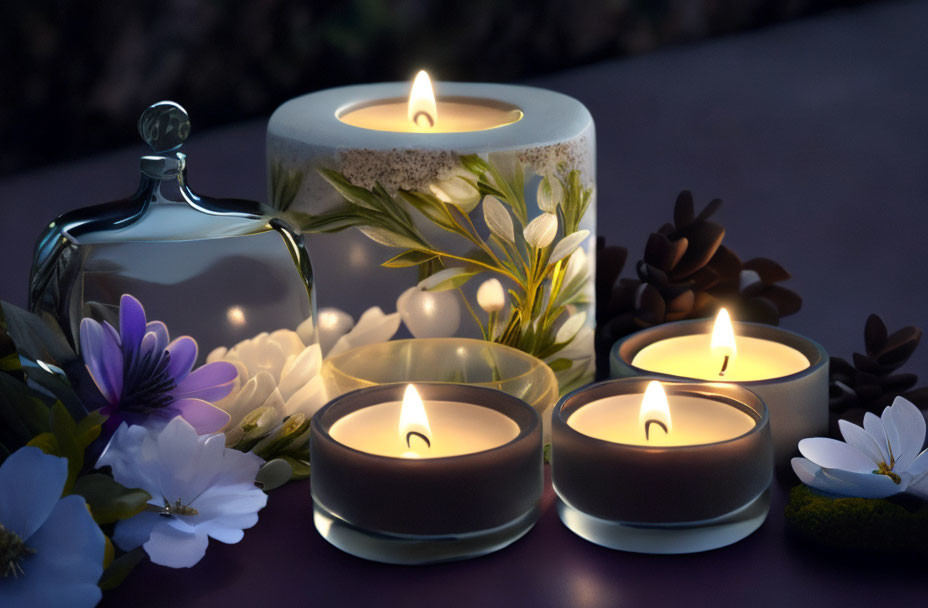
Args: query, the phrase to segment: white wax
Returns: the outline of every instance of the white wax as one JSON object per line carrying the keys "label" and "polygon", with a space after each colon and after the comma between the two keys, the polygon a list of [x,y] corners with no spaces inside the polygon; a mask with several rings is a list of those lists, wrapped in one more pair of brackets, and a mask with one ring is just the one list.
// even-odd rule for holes
{"label": "white wax", "polygon": [[669,434],[665,434],[662,428],[655,424],[650,425],[650,438],[646,438],[644,428],[639,422],[639,415],[643,394],[628,394],[613,396],[594,401],[579,408],[568,418],[567,424],[579,432],[598,439],[629,445],[666,447],[715,443],[744,435],[756,426],[755,418],[731,406],[717,401],[690,396],[668,395],[672,427]]}
{"label": "white wax", "polygon": [[454,98],[454,100],[437,100],[437,118],[435,124],[430,127],[417,125],[408,119],[408,99],[391,99],[377,100],[368,105],[363,105],[338,114],[338,119],[344,123],[354,126],[379,131],[425,133],[445,133],[468,132],[492,129],[518,122],[523,116],[523,112],[514,106],[500,102],[477,98]]}
{"label": "white wax", "polygon": [[489,408],[467,403],[440,401],[425,401],[425,408],[431,432],[431,447],[426,447],[424,442],[417,437],[413,437],[409,448],[399,434],[398,427],[402,402],[396,401],[369,406],[348,414],[334,423],[329,432],[333,439],[353,449],[383,456],[429,458],[447,457],[489,450],[509,442],[519,435],[519,428],[515,421],[503,414]]}
{"label": "white wax", "polygon": [[778,342],[740,335],[736,340],[736,352],[730,359],[724,374],[720,374],[725,356],[713,351],[710,346],[711,334],[696,334],[669,338],[650,344],[637,353],[631,363],[635,367],[648,371],[695,379],[726,382],[739,382],[770,379],[786,376],[805,370],[811,365],[808,358],[795,349]]}

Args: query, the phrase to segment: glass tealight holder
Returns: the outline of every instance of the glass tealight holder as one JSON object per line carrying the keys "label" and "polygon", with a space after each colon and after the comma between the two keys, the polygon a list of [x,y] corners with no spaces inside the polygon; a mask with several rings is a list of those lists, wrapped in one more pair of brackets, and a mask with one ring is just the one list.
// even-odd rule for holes
{"label": "glass tealight holder", "polygon": [[550,436],[550,415],[558,396],[558,385],[555,375],[546,363],[517,349],[481,340],[464,338],[428,338],[389,341],[362,346],[326,359],[320,369],[330,399],[358,389],[392,383],[452,383],[496,389],[525,401],[543,417],[545,443]]}
{"label": "glass tealight holder", "polygon": [[146,109],[138,123],[139,133],[153,151],[142,158],[138,192],[126,199],[68,212],[51,222],[36,243],[30,282],[30,309],[53,316],[76,347],[82,318],[93,317],[115,323],[121,295],[130,294],[142,302],[150,316],[164,321],[172,335],[190,334],[198,341],[200,360],[215,347],[231,345],[265,331],[292,328],[314,318],[313,275],[301,233],[293,229],[280,214],[257,202],[237,199],[217,199],[195,194],[187,183],[187,157],[180,149],[191,131],[186,111],[174,102],[159,102]]}
{"label": "glass tealight holder", "polygon": [[[769,488],[773,474],[773,455],[768,412],[762,398],[738,385],[715,383],[663,383],[672,417],[675,402],[688,401],[697,419],[727,410],[750,421],[746,431],[727,439],[664,446],[605,439],[593,435],[602,434],[602,425],[589,433],[578,429],[570,418],[586,407],[633,406],[636,411],[652,378],[636,378],[601,382],[566,395],[553,410],[552,483],[558,497],[557,509],[562,522],[577,535],[600,546],[631,552],[665,554],[701,552],[729,545],[750,535],[765,522],[770,503]],[[687,421],[679,419],[672,428],[676,433]]]}
{"label": "glass tealight holder", "polygon": [[429,440],[421,433],[411,445],[409,433],[404,444],[397,432],[398,421],[402,425],[406,383],[362,388],[336,398],[314,415],[311,425],[312,498],[315,527],[325,540],[347,553],[369,560],[397,564],[424,564],[476,557],[502,549],[527,533],[538,519],[544,482],[540,417],[526,402],[505,393],[483,387],[449,384],[416,384],[428,421]]}

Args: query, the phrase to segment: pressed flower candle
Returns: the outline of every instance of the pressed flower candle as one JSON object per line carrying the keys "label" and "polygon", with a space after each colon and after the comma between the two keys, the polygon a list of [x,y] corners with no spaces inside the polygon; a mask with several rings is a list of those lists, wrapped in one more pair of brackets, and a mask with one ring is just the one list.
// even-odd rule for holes
{"label": "pressed flower candle", "polygon": [[[294,211],[311,240],[315,254],[328,261],[315,273],[324,306],[336,306],[354,314],[369,305],[396,306],[414,337],[463,337],[491,339],[554,362],[561,389],[589,382],[593,372],[593,314],[585,314],[594,307],[592,237],[595,230],[594,126],[589,112],[578,101],[551,91],[506,85],[431,82],[423,72],[413,83],[384,83],[326,90],[290,100],[275,111],[268,125],[269,194],[274,207]],[[498,291],[479,298],[478,286],[494,278],[508,295],[497,309]],[[555,339],[563,323],[582,318],[582,326]],[[548,293],[543,305],[535,301],[538,293]]]}
{"label": "pressed flower candle", "polygon": [[526,534],[537,518],[543,483],[540,416],[523,401],[498,391],[465,385],[420,384],[414,385],[386,385],[359,390],[337,398],[314,416],[311,427],[312,489],[315,527],[326,540],[343,550],[368,559],[391,563],[417,564],[471,557],[498,550]]}

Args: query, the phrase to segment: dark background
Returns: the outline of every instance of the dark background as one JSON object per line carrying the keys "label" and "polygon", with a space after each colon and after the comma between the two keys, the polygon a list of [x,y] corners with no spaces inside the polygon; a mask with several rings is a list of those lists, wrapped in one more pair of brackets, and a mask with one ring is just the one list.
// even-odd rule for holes
{"label": "dark background", "polygon": [[862,0],[483,0],[452,1],[404,0],[106,0],[87,2],[42,0],[6,2],[0,22],[0,142],[0,175],[14,173],[136,141],[135,122],[144,106],[166,97],[182,103],[192,115],[196,129],[267,115],[284,100],[300,94],[340,84],[407,79],[423,66],[438,80],[513,81],[618,56],[642,53],[655,48],[763,26],[846,5],[863,4]]}

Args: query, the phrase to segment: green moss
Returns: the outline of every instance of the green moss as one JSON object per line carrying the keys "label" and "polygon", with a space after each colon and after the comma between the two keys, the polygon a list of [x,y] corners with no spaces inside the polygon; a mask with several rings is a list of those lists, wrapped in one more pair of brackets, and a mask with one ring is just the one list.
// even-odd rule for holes
{"label": "green moss", "polygon": [[804,485],[798,485],[791,490],[785,513],[787,523],[790,529],[802,538],[817,545],[831,549],[873,551],[893,553],[915,553],[928,556],[928,503],[909,495],[880,499],[836,497],[821,494]]}

